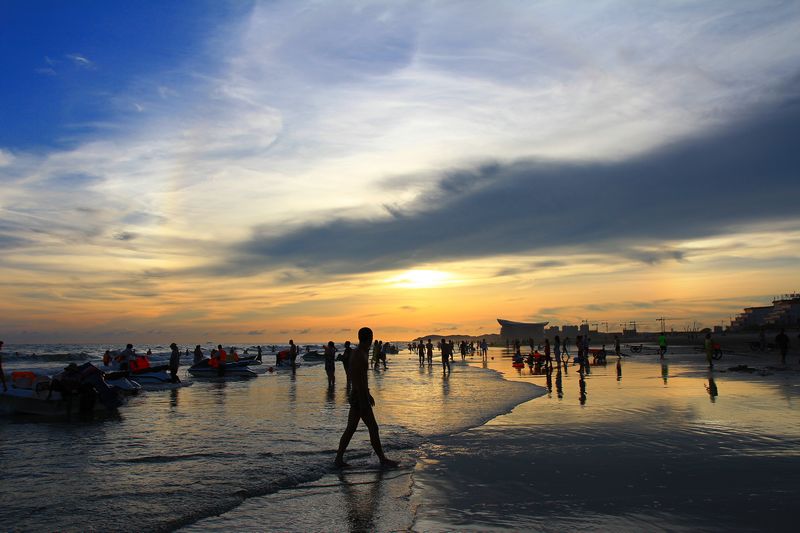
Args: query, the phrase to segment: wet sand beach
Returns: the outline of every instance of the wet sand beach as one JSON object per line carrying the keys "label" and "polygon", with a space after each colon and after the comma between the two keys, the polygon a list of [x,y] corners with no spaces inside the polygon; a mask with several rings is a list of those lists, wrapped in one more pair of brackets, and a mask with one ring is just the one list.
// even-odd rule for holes
{"label": "wet sand beach", "polygon": [[[800,375],[795,364],[789,370],[771,369],[764,359],[727,355],[710,374],[701,354],[676,349],[661,362],[656,355],[624,358],[617,369],[617,357],[609,357],[607,367],[593,367],[583,381],[572,366],[558,378],[511,371],[508,359],[497,358],[488,365],[505,371],[510,379],[531,381],[549,389],[546,395],[519,405],[512,413],[498,417],[484,425],[425,445],[414,476],[415,531],[511,529],[549,531],[580,530],[611,530],[796,531],[795,503],[800,485],[800,419],[797,415]],[[752,373],[725,370],[743,364],[762,369]]]}

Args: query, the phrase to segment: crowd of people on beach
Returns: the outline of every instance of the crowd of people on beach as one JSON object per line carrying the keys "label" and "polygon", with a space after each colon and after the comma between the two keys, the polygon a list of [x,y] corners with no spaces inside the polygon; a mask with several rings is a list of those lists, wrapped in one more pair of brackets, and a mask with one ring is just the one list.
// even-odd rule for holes
{"label": "crowd of people on beach", "polygon": [[[355,348],[346,340],[340,354],[333,340],[324,345],[324,364],[329,388],[335,387],[336,361],[341,361],[346,378],[346,387],[350,407],[347,425],[341,437],[335,460],[336,466],[345,467],[344,454],[359,422],[364,421],[368,428],[371,443],[382,465],[391,466],[398,464],[385,456],[381,445],[378,427],[373,410],[376,401],[369,393],[367,369],[371,368],[376,371],[388,369],[387,354],[397,353],[397,347],[388,342],[373,339],[372,329],[362,328],[359,332],[359,343]],[[566,373],[570,359],[570,339],[555,335],[552,344],[548,337],[539,345],[532,338],[526,339],[531,351],[523,357],[521,340],[507,341],[507,351],[513,352],[513,367],[520,369],[527,365],[531,374],[546,374],[548,391],[552,388],[554,372],[557,392],[561,395],[562,368]],[[442,338],[435,343],[429,338],[407,343],[408,351],[418,356],[420,367],[433,365],[434,349],[440,353],[443,374],[449,375],[457,350],[463,360],[477,353],[485,363],[488,358],[488,344],[486,340],[460,340],[457,345],[453,339]],[[219,344],[206,356],[201,345],[196,345],[193,352],[193,365],[206,365],[217,370],[239,362],[245,357],[261,363],[264,351],[261,346],[255,347],[256,355],[250,356],[246,347],[241,357],[235,345],[225,348]],[[571,362],[578,366],[580,398],[582,405],[586,400],[586,384],[583,376],[591,374],[591,364],[606,364],[606,347],[591,349],[589,335],[578,335],[575,340],[575,354]],[[150,368],[151,349],[143,355],[138,354],[131,343],[119,351],[105,351],[102,364],[107,368],[123,371],[139,372]],[[287,364],[295,371],[300,350],[291,338],[288,348],[279,352],[274,345],[270,350],[275,353],[275,367]],[[167,366],[173,383],[181,383],[178,374],[182,355],[191,356],[188,347],[183,354],[175,342],[169,344],[170,354]],[[703,347],[710,370],[721,349],[710,333],[706,333]],[[790,338],[782,328],[775,338],[775,345],[780,353],[781,363],[785,364],[790,345]],[[614,335],[614,352],[617,356],[617,380],[621,379],[621,346],[619,337]],[[663,360],[668,349],[666,334],[662,333],[657,339],[659,357]],[[0,356],[0,376],[4,392],[8,389]],[[711,379],[709,394],[717,388]],[[0,340],[0,354],[4,344]]]}

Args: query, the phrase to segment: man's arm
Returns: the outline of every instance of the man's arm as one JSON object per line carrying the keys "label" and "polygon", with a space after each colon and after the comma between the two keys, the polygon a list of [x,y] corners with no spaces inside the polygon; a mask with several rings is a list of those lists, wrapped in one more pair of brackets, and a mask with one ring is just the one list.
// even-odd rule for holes
{"label": "man's arm", "polygon": [[359,405],[363,407],[371,405],[369,399],[367,369],[367,354],[356,350],[351,361],[351,374],[352,392],[358,395]]}

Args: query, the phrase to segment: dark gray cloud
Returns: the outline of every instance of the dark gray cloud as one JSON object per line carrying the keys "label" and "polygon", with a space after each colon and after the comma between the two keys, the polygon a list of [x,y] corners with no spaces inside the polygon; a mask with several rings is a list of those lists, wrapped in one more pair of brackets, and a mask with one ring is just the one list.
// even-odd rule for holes
{"label": "dark gray cloud", "polygon": [[[652,264],[668,259],[684,260],[684,252],[659,245],[665,241],[701,237],[723,233],[749,223],[763,223],[798,218],[800,153],[796,139],[800,138],[800,102],[795,97],[742,118],[734,126],[677,143],[636,158],[620,162],[550,162],[527,160],[509,164],[490,164],[446,174],[440,180],[435,194],[425,194],[425,210],[390,209],[390,218],[369,220],[330,220],[276,236],[255,231],[252,238],[234,247],[235,264],[225,266],[226,273],[252,273],[284,263],[309,270],[334,273],[376,271],[406,267],[421,262],[527,252],[551,252],[576,253],[604,251]],[[541,263],[540,268],[558,265]]]}
{"label": "dark gray cloud", "polygon": [[113,237],[115,240],[126,241],[130,241],[135,239],[139,236],[137,233],[125,231],[114,233]]}
{"label": "dark gray cloud", "polygon": [[0,234],[0,250],[11,250],[9,249],[20,248],[32,244],[32,241],[22,238],[10,235]]}

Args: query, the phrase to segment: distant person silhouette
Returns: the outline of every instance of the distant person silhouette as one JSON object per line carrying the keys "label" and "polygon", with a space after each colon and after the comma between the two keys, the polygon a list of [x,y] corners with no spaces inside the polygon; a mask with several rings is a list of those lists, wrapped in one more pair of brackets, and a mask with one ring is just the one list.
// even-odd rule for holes
{"label": "distant person silhouette", "polygon": [[350,363],[353,351],[350,341],[346,341],[344,344],[344,350],[342,354],[338,358],[342,363],[344,370],[346,378],[346,389],[350,390],[351,386],[350,369]]}
{"label": "distant person silhouette", "polygon": [[714,352],[713,342],[711,337],[711,333],[706,333],[704,343],[704,348],[709,368],[713,370],[713,350]]}
{"label": "distant person silhouette", "polygon": [[781,357],[781,363],[786,365],[786,357],[788,352],[789,346],[789,337],[785,334],[785,329],[781,329],[779,334],[776,336],[775,341],[776,344],[779,349]]}
{"label": "distant person silhouette", "polygon": [[298,349],[291,338],[289,341],[290,348],[289,346],[289,353],[290,363],[293,373],[296,369],[296,362],[298,355]]}
{"label": "distant person silhouette", "polygon": [[371,445],[383,466],[392,467],[397,466],[398,462],[388,459],[384,454],[380,439],[378,426],[372,408],[375,402],[369,392],[367,371],[370,365],[368,353],[373,339],[373,331],[367,327],[363,327],[358,331],[359,344],[356,350],[352,353],[350,364],[350,371],[352,386],[349,400],[350,406],[347,425],[340,440],[335,462],[338,467],[344,467],[349,466],[344,461],[344,454],[351,439],[357,428],[359,421],[363,420],[369,431]]}
{"label": "distant person silhouette", "polygon": [[428,366],[432,366],[433,356],[433,348],[432,340],[428,338],[428,342],[425,345],[426,350],[427,362]]}
{"label": "distant person silhouette", "polygon": [[170,344],[171,351],[171,355],[169,361],[169,367],[171,378],[172,383],[180,383],[180,380],[177,375],[180,363],[180,357],[181,353],[177,345],[174,342]]}
{"label": "distant person silhouette", "polygon": [[418,346],[418,350],[419,360],[420,367],[424,366],[425,362],[425,346],[424,344],[420,342]]}
{"label": "distant person silhouette", "polygon": [[196,347],[194,351],[194,355],[193,364],[197,364],[201,362],[204,358],[204,355],[202,349],[200,345],[196,345]]}
{"label": "distant person silhouette", "polygon": [[328,387],[330,388],[335,386],[335,361],[336,349],[333,341],[329,341],[324,350],[325,369],[328,380]]}
{"label": "distant person silhouette", "polygon": [[451,369],[450,368],[451,350],[453,349],[452,344],[449,344],[443,337],[441,351],[443,371],[449,373]]}

